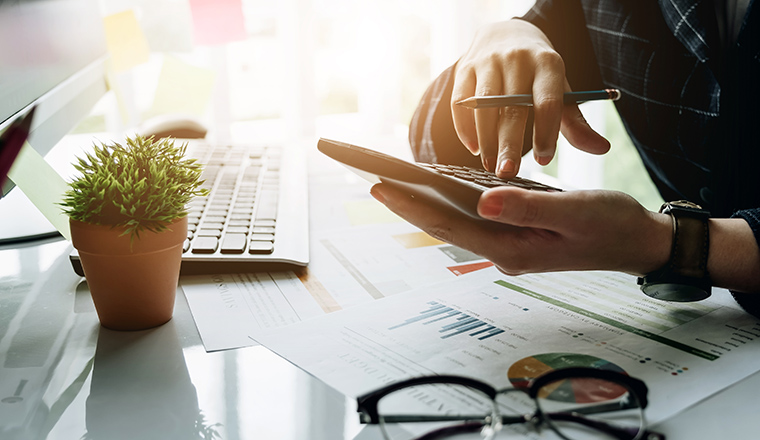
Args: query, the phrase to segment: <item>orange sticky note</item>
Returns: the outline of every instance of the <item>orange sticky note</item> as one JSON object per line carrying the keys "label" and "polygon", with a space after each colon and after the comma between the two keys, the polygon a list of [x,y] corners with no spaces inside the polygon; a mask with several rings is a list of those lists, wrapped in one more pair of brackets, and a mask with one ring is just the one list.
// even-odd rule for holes
{"label": "orange sticky note", "polygon": [[113,60],[113,67],[116,72],[123,72],[137,65],[147,62],[149,59],[149,46],[140,26],[132,10],[127,10],[122,12],[105,17],[104,22],[106,41],[109,52]]}
{"label": "orange sticky note", "polygon": [[246,34],[244,18],[242,7],[242,0],[190,0],[190,4],[194,29],[194,40],[197,45],[213,45],[246,39]]}

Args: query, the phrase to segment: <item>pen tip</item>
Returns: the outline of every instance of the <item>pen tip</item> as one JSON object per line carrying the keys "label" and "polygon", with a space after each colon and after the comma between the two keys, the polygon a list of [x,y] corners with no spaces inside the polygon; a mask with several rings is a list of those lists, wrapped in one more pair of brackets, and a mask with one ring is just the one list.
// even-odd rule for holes
{"label": "pen tip", "polygon": [[456,105],[459,105],[470,108],[474,108],[478,105],[474,98],[467,98],[456,102]]}

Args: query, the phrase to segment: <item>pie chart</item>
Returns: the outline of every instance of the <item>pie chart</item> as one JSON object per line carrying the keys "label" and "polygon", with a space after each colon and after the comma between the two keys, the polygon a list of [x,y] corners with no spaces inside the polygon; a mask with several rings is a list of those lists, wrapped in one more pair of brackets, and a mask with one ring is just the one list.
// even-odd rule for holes
{"label": "pie chart", "polygon": [[[573,353],[545,353],[524,358],[511,365],[507,373],[508,379],[515,388],[527,388],[532,379],[552,370],[567,367],[590,367],[627,374],[621,367],[606,360],[588,355]],[[626,390],[607,381],[600,381],[596,379],[566,379],[549,385],[542,390],[540,397],[557,401],[584,403],[613,399],[625,394]]]}

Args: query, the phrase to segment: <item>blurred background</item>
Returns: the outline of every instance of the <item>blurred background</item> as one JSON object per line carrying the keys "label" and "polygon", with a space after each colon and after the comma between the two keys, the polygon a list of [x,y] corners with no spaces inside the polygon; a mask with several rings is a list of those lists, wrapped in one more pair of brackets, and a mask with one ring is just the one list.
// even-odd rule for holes
{"label": "blurred background", "polygon": [[[100,0],[107,39],[113,61],[109,81],[112,90],[76,131],[80,133],[105,131],[120,132],[158,115],[179,114],[200,119],[219,140],[253,136],[257,142],[290,141],[326,136],[377,148],[372,139],[405,144],[409,120],[428,84],[466,50],[478,28],[487,23],[521,15],[533,5],[532,0],[277,0]],[[622,126],[611,102],[583,104],[582,111],[593,127],[608,137],[614,147],[608,155],[597,157],[575,151],[561,139],[557,157],[548,167],[538,167],[530,157],[524,161],[522,176],[557,178],[565,188],[605,188],[622,190],[634,196],[649,209],[657,209],[661,202]]]}

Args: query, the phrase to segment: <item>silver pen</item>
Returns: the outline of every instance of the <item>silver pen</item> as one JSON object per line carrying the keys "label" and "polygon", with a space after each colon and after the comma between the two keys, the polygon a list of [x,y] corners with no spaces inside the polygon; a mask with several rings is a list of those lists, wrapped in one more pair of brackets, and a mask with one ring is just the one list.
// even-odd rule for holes
{"label": "silver pen", "polygon": [[[515,106],[533,106],[533,95],[529,94],[519,94],[517,95],[503,95],[481,96],[474,96],[457,102],[456,104],[475,109],[484,108]],[[621,96],[621,92],[617,89],[605,89],[601,90],[589,91],[568,92],[564,93],[564,104],[575,104],[588,101],[601,100],[608,100],[617,101]]]}

